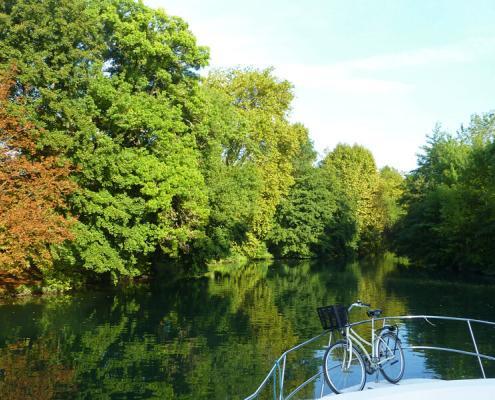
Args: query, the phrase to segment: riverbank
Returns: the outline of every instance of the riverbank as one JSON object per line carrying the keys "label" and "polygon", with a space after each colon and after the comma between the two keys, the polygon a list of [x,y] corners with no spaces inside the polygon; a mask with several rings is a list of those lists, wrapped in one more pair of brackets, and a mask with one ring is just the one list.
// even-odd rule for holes
{"label": "riverbank", "polygon": [[253,268],[267,271],[269,267],[277,268],[278,265],[295,266],[302,263],[310,265],[315,264],[328,264],[331,271],[343,269],[345,265],[359,263],[364,268],[372,268],[377,263],[387,260],[385,264],[394,266],[395,273],[390,275],[391,280],[396,274],[418,282],[433,280],[456,281],[473,284],[483,282],[495,284],[495,276],[481,272],[474,272],[468,273],[449,270],[446,278],[445,270],[426,267],[411,263],[407,258],[401,257],[389,252],[358,259],[324,260],[311,258],[297,259],[280,259],[272,257],[253,260],[243,256],[234,257],[210,262],[203,267],[173,263],[161,263],[154,269],[156,273],[123,279],[116,284],[106,283],[92,283],[73,288],[66,285],[50,285],[40,280],[18,277],[0,272],[0,299],[25,299],[61,295],[83,291],[113,289],[142,283],[159,284],[165,282],[172,284],[183,279],[188,279],[229,275],[240,277],[244,274],[250,275]]}
{"label": "riverbank", "polygon": [[31,296],[34,294],[41,294],[42,292],[41,288],[42,284],[41,280],[38,280],[21,277],[17,277],[10,274],[0,272],[0,298],[13,297],[20,297]]}

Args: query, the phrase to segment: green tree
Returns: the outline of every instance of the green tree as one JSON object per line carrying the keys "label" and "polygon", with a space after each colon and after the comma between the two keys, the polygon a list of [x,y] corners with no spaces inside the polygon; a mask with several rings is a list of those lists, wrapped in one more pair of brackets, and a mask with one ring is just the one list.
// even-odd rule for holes
{"label": "green tree", "polygon": [[219,259],[232,257],[233,249],[245,242],[255,214],[261,186],[261,177],[253,159],[247,149],[249,140],[248,122],[243,112],[233,104],[230,97],[222,90],[209,84],[207,79],[201,87],[202,105],[201,110],[202,114],[200,123],[195,126],[196,139],[201,156],[201,170],[205,180],[210,212],[204,236],[195,243],[196,258],[205,259]]}
{"label": "green tree", "polygon": [[362,146],[354,145],[339,144],[332,152],[328,153],[322,162],[322,167],[331,181],[336,180],[338,187],[338,194],[342,210],[342,224],[349,227],[348,232],[352,233],[352,220],[355,224],[354,235],[348,235],[348,247],[357,247],[363,253],[373,251],[380,243],[383,230],[383,219],[378,210],[378,197],[380,182],[380,177],[372,153]]}
{"label": "green tree", "polygon": [[[406,190],[403,197],[403,202],[408,213],[397,223],[395,236],[396,249],[402,254],[410,256],[413,260],[420,261],[426,265],[447,265],[451,259],[453,248],[457,248],[456,252],[460,251],[459,245],[452,229],[446,231],[445,222],[454,223],[451,206],[457,203],[454,199],[459,183],[459,179],[468,160],[469,146],[466,142],[446,132],[441,131],[440,126],[436,126],[427,143],[423,148],[423,153],[418,156],[418,168],[409,175],[406,180]],[[450,214],[447,221],[447,214]]]}
{"label": "green tree", "polygon": [[495,193],[493,169],[494,135],[495,118],[493,114],[473,117],[471,124],[468,128],[463,128],[455,135],[435,129],[418,160],[419,167],[406,180],[406,190],[403,199],[407,212],[397,225],[395,245],[398,252],[411,258],[414,262],[430,267],[455,269],[461,271],[494,272],[495,268],[493,247],[490,239],[495,232],[495,202],[493,201]]}
{"label": "green tree", "polygon": [[301,148],[299,153],[293,158],[295,183],[291,188],[287,196],[283,198],[277,208],[275,216],[275,221],[268,237],[270,249],[276,256],[298,258],[305,258],[317,256],[317,251],[326,227],[333,222],[332,218],[337,206],[334,192],[326,180],[322,170],[315,166],[316,160],[316,153],[312,147],[312,143],[308,140]]}
{"label": "green tree", "polygon": [[153,255],[164,254],[173,257],[189,251],[191,243],[200,236],[208,214],[204,180],[199,167],[199,156],[192,127],[198,118],[198,69],[207,63],[208,51],[197,45],[185,22],[132,0],[76,1],[47,0],[40,2],[24,0],[17,2],[2,2],[0,8],[3,22],[0,29],[0,65],[16,60],[19,70],[15,94],[24,96],[45,133],[39,142],[39,146],[61,150],[79,168],[74,177],[81,189],[70,199],[71,210],[80,218],[75,230],[76,238],[72,246],[60,248],[57,256],[61,263],[75,269],[82,265],[87,273],[109,275],[115,280],[120,276],[135,276],[148,270]]}
{"label": "green tree", "polygon": [[404,191],[404,177],[395,169],[392,167],[386,166],[379,170],[380,179],[377,197],[377,207],[378,211],[381,216],[385,235],[389,234],[394,225],[404,213],[404,210],[400,202],[402,196]]}
{"label": "green tree", "polygon": [[242,228],[245,233],[245,239],[236,249],[253,259],[267,255],[264,241],[271,228],[276,208],[294,181],[292,161],[303,141],[307,139],[307,131],[299,125],[293,125],[288,122],[288,115],[292,94],[292,87],[289,82],[279,80],[273,76],[271,69],[261,70],[237,70],[217,71],[210,74],[205,84],[210,92],[224,100],[220,111],[233,116],[233,120],[227,122],[217,114],[216,123],[223,127],[227,126],[226,132],[214,135],[218,138],[217,159],[220,152],[223,163],[232,171],[236,168],[242,168],[252,176],[256,176],[259,186],[255,185],[248,189],[251,197],[255,193],[254,206],[250,211],[247,229]]}

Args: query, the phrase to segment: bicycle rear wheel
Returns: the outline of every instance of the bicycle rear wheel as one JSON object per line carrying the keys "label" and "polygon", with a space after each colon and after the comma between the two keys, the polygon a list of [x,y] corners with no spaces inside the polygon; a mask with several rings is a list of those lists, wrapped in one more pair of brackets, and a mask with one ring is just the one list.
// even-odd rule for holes
{"label": "bicycle rear wheel", "polygon": [[353,391],[358,391],[363,389],[366,381],[366,376],[364,362],[361,356],[353,346],[351,353],[346,341],[338,341],[327,349],[323,359],[323,370],[326,382],[333,392],[337,394]]}
{"label": "bicycle rear wheel", "polygon": [[390,332],[385,332],[378,337],[377,349],[377,353],[379,357],[379,367],[382,374],[386,380],[394,384],[399,382],[403,378],[405,364],[403,352],[400,341],[394,333]]}

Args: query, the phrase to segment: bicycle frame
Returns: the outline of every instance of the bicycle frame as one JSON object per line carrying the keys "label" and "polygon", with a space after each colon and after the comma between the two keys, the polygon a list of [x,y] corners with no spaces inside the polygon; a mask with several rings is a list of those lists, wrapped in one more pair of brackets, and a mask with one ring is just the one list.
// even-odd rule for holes
{"label": "bicycle frame", "polygon": [[[372,323],[371,342],[367,341],[349,326],[345,327],[345,337],[348,343],[348,350],[350,354],[349,365],[350,365],[352,354],[352,348],[355,343],[362,351],[362,352],[371,363],[374,364],[373,360],[374,360],[376,355],[375,342],[375,338],[376,334],[374,328],[374,321],[372,318]],[[366,349],[365,345],[371,347],[371,356],[367,349]]]}
{"label": "bicycle frame", "polygon": [[[375,370],[381,365],[389,360],[393,359],[393,357],[380,360],[378,356],[378,346],[380,338],[380,335],[377,335],[375,328],[375,318],[371,318],[371,342],[367,341],[354,330],[351,325],[346,326],[344,336],[348,344],[349,359],[347,368],[349,368],[351,364],[352,360],[352,349],[353,345],[357,345],[362,351],[362,353],[368,360],[372,369]],[[371,356],[365,346],[365,345],[371,347]],[[393,352],[395,355],[395,348]]]}

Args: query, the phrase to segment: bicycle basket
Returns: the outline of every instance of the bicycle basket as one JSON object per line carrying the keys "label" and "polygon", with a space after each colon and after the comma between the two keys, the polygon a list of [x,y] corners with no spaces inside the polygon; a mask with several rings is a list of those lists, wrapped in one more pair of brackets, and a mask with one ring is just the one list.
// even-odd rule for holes
{"label": "bicycle basket", "polygon": [[316,308],[323,328],[325,330],[331,329],[329,330],[342,329],[347,325],[348,321],[348,313],[347,308],[341,305],[332,305]]}

